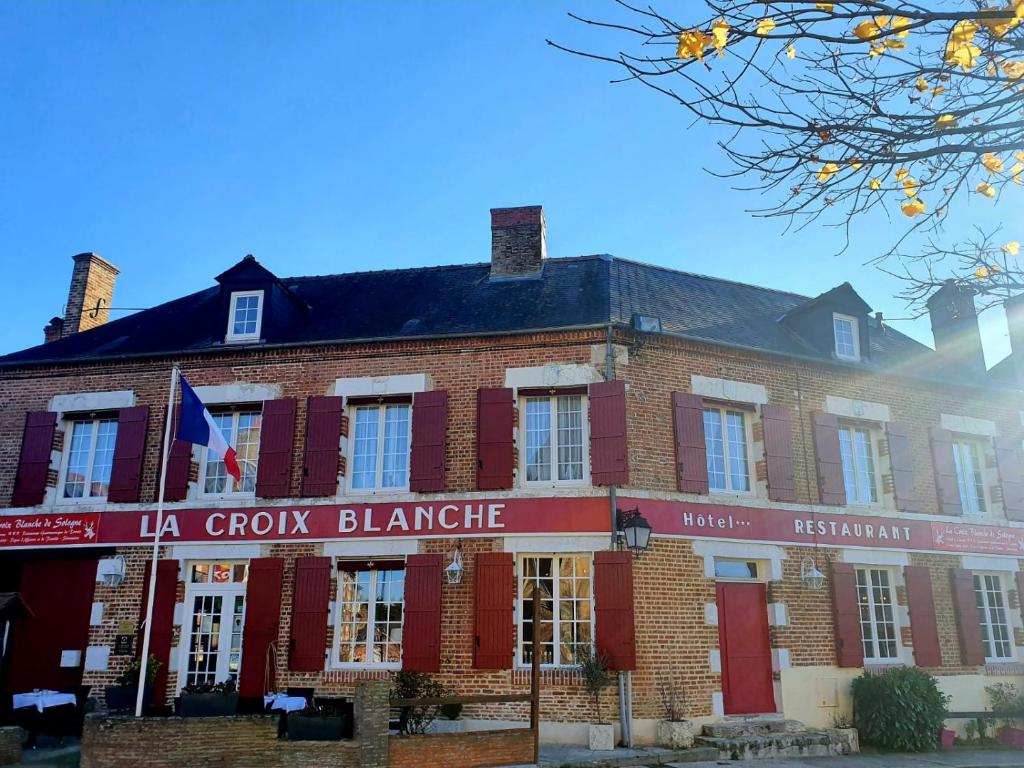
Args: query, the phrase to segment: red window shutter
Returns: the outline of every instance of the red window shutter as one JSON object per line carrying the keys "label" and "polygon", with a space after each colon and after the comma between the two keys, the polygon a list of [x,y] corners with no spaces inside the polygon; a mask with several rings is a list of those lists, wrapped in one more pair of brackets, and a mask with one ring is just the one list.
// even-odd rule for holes
{"label": "red window shutter", "polygon": [[256,496],[266,498],[278,498],[290,496],[291,474],[297,401],[291,398],[264,401],[263,405],[260,440],[260,449],[255,490]]}
{"label": "red window shutter", "polygon": [[831,576],[835,638],[837,653],[837,664],[841,667],[863,667],[863,645],[860,622],[860,614],[857,594],[855,569],[853,564],[833,562]]}
{"label": "red window shutter", "polygon": [[961,515],[962,507],[956,474],[952,434],[949,430],[933,427],[930,431],[931,450],[937,494],[941,513],[948,515]]}
{"label": "red window shutter", "polygon": [[941,667],[941,655],[938,634],[931,575],[929,568],[921,566],[904,566],[904,577],[913,641],[915,664],[920,667]]}
{"label": "red window shutter", "polygon": [[634,556],[629,552],[603,551],[594,553],[594,594],[596,629],[596,646],[598,651],[606,655],[609,669],[623,671],[636,670],[633,581],[632,569]]}
{"label": "red window shutter", "polygon": [[438,672],[440,667],[441,607],[441,593],[443,574],[443,563],[441,554],[418,554],[407,557],[404,593],[404,618],[402,638],[402,669],[406,671],[429,672]]}
{"label": "red window shutter", "polygon": [[797,501],[792,442],[791,414],[789,409],[781,406],[764,405],[761,410],[769,499],[777,501]]}
{"label": "red window shutter", "polygon": [[339,446],[342,422],[343,397],[338,396],[308,397],[307,404],[302,489],[302,497],[319,497],[336,496],[338,488],[339,460]]}
{"label": "red window shutter", "polygon": [[629,483],[629,471],[625,383],[621,380],[614,380],[589,385],[591,479],[594,485],[625,485]]}
{"label": "red window shutter", "polygon": [[475,606],[474,619],[474,642],[473,665],[474,669],[511,669],[514,649],[513,611],[515,598],[514,593],[515,581],[512,552],[478,553],[475,558],[474,591]]}
{"label": "red window shutter", "polygon": [[1010,520],[1024,521],[1024,467],[1022,467],[1019,441],[998,436],[994,441],[996,460],[1002,492],[1005,516]]}
{"label": "red window shutter", "polygon": [[916,477],[909,431],[907,427],[900,424],[888,422],[886,428],[889,450],[889,456],[893,479],[895,501],[899,510],[909,512],[920,512],[920,499],[917,492]]}
{"label": "red window shutter", "polygon": [[708,494],[707,462],[703,415],[703,399],[698,395],[673,391],[672,396],[673,422],[676,457],[676,472],[678,489],[682,492],[702,494]]}
{"label": "red window shutter", "polygon": [[179,414],[179,406],[175,405],[172,416],[171,435],[171,446],[168,456],[166,473],[164,501],[180,501],[187,499],[192,460],[192,447],[190,443],[175,439]]}
{"label": "red window shutter", "polygon": [[980,614],[978,610],[973,575],[971,571],[963,569],[951,569],[952,595],[957,624],[962,663],[967,666],[982,666],[985,662],[984,651],[981,634]]}
{"label": "red window shutter", "polygon": [[[152,617],[149,654],[162,664],[153,683],[152,705],[162,705],[166,700],[173,627],[174,611],[177,598],[178,576],[179,561],[168,559],[157,560],[157,578]],[[143,632],[147,606],[152,562],[147,561],[145,568],[140,609],[140,629],[135,651],[136,657],[140,657],[143,643]]]}
{"label": "red window shutter", "polygon": [[509,388],[485,389],[477,391],[477,490],[491,490],[510,489],[513,484],[514,456],[514,403],[513,390]]}
{"label": "red window shutter", "polygon": [[245,697],[257,697],[276,689],[276,659],[270,655],[270,646],[278,641],[283,571],[283,558],[256,558],[249,561],[246,590],[241,669],[239,683],[239,694]]}
{"label": "red window shutter", "polygon": [[119,410],[118,427],[107,500],[111,502],[135,503],[139,501],[142,466],[146,439],[149,414],[149,406],[139,406]]}
{"label": "red window shutter", "polygon": [[846,505],[846,497],[838,431],[839,427],[838,418],[834,415],[815,411],[812,415],[813,437],[817,461],[817,474],[819,489],[819,497],[822,504],[839,506]]}
{"label": "red window shutter", "polygon": [[410,458],[410,490],[416,492],[437,492],[445,490],[445,470],[448,404],[448,395],[446,391],[416,392],[413,402],[411,449]]}
{"label": "red window shutter", "polygon": [[289,647],[289,670],[303,672],[318,672],[324,669],[328,612],[330,592],[331,559],[327,557],[311,557],[296,558],[292,614],[291,635]]}
{"label": "red window shutter", "polygon": [[27,412],[12,500],[12,506],[33,506],[42,503],[46,488],[57,415],[55,412],[43,411]]}
{"label": "red window shutter", "polygon": [[1024,572],[1019,571],[1015,573],[1015,582],[1017,591],[1018,603],[1018,608],[1024,618]]}

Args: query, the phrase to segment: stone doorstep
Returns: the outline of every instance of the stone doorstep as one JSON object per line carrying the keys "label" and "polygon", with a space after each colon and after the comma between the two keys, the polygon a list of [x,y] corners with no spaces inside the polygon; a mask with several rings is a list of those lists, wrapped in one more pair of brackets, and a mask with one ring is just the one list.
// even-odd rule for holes
{"label": "stone doorstep", "polygon": [[777,732],[767,734],[742,736],[737,738],[726,738],[705,736],[697,737],[694,742],[699,745],[716,749],[720,760],[743,760],[769,758],[810,757],[822,757],[847,755],[857,751],[857,747],[852,743],[850,734],[837,730]]}
{"label": "stone doorstep", "polygon": [[[595,754],[593,758],[580,758],[575,755],[569,758],[546,758],[542,755],[538,767],[543,768],[624,768],[631,766],[649,766],[714,761],[718,759],[718,749],[706,747],[696,747],[685,750],[667,750],[621,749],[613,750],[624,754],[604,753]],[[586,752],[582,748],[578,752]]]}
{"label": "stone doorstep", "polygon": [[702,732],[705,737],[732,739],[777,734],[806,732],[807,728],[799,721],[780,718],[760,718],[732,719],[703,726]]}

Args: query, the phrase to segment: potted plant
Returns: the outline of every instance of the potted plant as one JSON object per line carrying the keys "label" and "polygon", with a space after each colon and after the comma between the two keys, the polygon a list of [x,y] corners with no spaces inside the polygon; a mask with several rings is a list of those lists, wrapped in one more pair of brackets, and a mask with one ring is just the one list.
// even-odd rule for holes
{"label": "potted plant", "polygon": [[[389,694],[391,700],[424,699],[437,699],[449,696],[450,692],[439,682],[431,678],[429,674],[420,672],[401,671],[394,674],[392,680],[392,688]],[[402,735],[425,733],[441,711],[441,707],[437,705],[412,706],[406,705],[399,708],[398,730]]]}
{"label": "potted plant", "polygon": [[1017,727],[1024,715],[1024,693],[1019,692],[1016,686],[1011,683],[1001,683],[989,687],[985,689],[991,701],[993,714],[999,715],[1003,723],[996,732],[996,740],[1005,746],[1024,747],[1024,729]]}
{"label": "potted plant", "polygon": [[184,717],[208,717],[233,715],[236,711],[239,697],[234,680],[230,680],[219,683],[213,684],[197,684],[185,686],[176,702],[178,715]]}
{"label": "potted plant", "polygon": [[613,678],[607,669],[607,657],[601,652],[588,650],[578,654],[577,661],[584,688],[593,699],[596,722],[589,724],[589,749],[595,751],[609,751],[614,749],[614,725],[602,720],[600,705],[600,695],[605,688],[612,684]]}
{"label": "potted plant", "polygon": [[346,729],[346,715],[338,709],[323,705],[312,705],[303,710],[292,712],[287,715],[287,736],[289,740],[298,741],[332,741],[342,739]]}
{"label": "potted plant", "polygon": [[662,679],[659,683],[659,694],[666,719],[658,721],[656,728],[656,742],[659,747],[677,750],[690,748],[693,744],[694,736],[692,724],[684,717],[685,703],[681,687],[676,680]]}
{"label": "potted plant", "polygon": [[460,733],[466,731],[466,722],[460,717],[463,707],[462,703],[446,703],[439,707],[441,717],[435,720],[431,731],[439,733]]}
{"label": "potted plant", "polygon": [[[116,680],[114,685],[105,687],[105,701],[109,711],[129,711],[134,710],[137,700],[139,680],[141,668],[141,660],[135,659],[130,663]],[[150,655],[146,667],[146,676],[143,695],[143,701],[145,705],[149,705],[152,698],[153,684],[162,664],[154,656]]]}

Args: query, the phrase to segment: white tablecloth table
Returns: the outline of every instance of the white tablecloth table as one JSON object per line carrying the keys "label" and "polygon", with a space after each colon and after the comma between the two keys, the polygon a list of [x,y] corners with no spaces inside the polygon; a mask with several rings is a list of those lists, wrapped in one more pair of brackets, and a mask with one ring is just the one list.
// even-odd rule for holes
{"label": "white tablecloth table", "polygon": [[71,693],[63,693],[50,690],[41,690],[13,695],[13,708],[18,709],[34,707],[41,713],[48,708],[66,705],[77,705],[77,700],[75,695]]}
{"label": "white tablecloth table", "polygon": [[271,710],[277,710],[287,712],[299,711],[305,709],[307,705],[307,701],[304,697],[292,696],[278,693],[264,696],[264,705]]}

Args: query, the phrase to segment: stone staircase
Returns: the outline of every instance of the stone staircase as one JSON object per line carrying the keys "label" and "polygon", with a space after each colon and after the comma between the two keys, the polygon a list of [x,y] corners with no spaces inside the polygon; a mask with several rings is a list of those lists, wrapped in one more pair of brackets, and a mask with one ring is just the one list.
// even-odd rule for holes
{"label": "stone staircase", "polygon": [[730,718],[722,722],[703,726],[702,735],[695,738],[695,746],[717,748],[720,760],[746,760],[764,758],[780,758],[846,755],[860,751],[856,729],[841,729],[809,730],[799,721],[767,717],[752,718]]}

